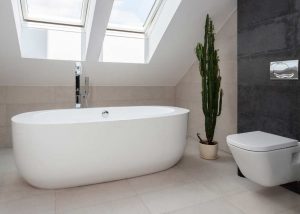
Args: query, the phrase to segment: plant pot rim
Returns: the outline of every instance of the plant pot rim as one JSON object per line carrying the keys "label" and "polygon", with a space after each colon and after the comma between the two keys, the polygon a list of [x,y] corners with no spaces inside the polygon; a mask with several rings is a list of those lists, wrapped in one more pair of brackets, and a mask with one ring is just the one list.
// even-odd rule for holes
{"label": "plant pot rim", "polygon": [[[199,143],[204,145],[213,146],[217,145],[219,143],[216,141],[211,142],[214,144],[208,144],[207,141],[200,142],[199,140]],[[202,143],[205,142],[207,143]]]}

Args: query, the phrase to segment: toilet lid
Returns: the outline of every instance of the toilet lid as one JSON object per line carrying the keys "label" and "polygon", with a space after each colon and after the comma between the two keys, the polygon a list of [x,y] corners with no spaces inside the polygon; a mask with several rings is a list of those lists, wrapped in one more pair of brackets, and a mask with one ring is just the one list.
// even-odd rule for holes
{"label": "toilet lid", "polygon": [[269,151],[286,148],[296,146],[298,145],[298,141],[296,140],[264,132],[258,131],[253,131],[255,132],[250,132],[238,134],[231,135],[227,136],[227,143],[245,150],[261,152]]}

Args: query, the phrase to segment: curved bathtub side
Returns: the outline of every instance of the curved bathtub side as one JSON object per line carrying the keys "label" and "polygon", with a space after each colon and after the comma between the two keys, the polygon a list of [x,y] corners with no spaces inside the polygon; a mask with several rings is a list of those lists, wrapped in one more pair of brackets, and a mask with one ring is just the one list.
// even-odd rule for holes
{"label": "curved bathtub side", "polygon": [[166,117],[119,121],[111,121],[94,123],[78,124],[46,125],[23,124],[13,123],[13,144],[17,165],[22,175],[31,185],[42,188],[63,188],[97,183],[133,177],[148,174],[167,169],[177,163],[183,153],[186,143],[187,119],[187,113]]}

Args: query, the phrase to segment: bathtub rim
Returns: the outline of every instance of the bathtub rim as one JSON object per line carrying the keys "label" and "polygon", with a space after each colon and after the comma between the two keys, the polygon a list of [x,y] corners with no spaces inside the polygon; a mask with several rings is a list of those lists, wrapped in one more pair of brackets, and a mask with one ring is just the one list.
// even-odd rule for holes
{"label": "bathtub rim", "polygon": [[[67,125],[83,124],[104,123],[111,122],[126,121],[135,120],[152,119],[157,118],[170,117],[178,115],[188,114],[191,111],[188,109],[179,107],[171,106],[166,106],[152,105],[150,106],[120,106],[98,107],[82,108],[78,109],[74,108],[58,109],[43,110],[37,111],[32,111],[18,114],[12,117],[11,120],[12,124],[31,125],[58,125],[69,124]],[[41,120],[37,121],[32,120],[30,117],[32,117],[40,113],[71,110],[72,111],[92,109],[98,109],[109,110],[109,108],[115,108],[113,109],[122,108],[133,108],[136,107],[145,107],[149,108],[153,107],[164,108],[170,108],[174,110],[173,112],[155,115],[145,115],[138,117],[131,118],[113,119],[107,120],[109,119],[98,120],[76,121],[77,120],[69,121],[63,121],[63,120],[55,122],[42,122]]]}

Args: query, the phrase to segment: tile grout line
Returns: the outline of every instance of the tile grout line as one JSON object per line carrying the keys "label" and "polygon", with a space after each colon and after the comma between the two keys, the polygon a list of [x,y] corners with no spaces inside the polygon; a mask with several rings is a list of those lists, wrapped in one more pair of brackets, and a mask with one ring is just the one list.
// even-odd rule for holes
{"label": "tile grout line", "polygon": [[147,210],[149,213],[149,214],[153,214],[152,213],[150,209],[146,204],[142,198],[141,199],[140,195],[136,194],[138,195],[136,196],[141,202]]}
{"label": "tile grout line", "polygon": [[[246,213],[240,208],[234,204],[225,197],[223,197],[226,202],[237,209],[238,209],[241,213],[248,214]],[[244,191],[246,192],[237,193],[236,195],[245,194],[243,193],[252,192],[250,191]]]}
{"label": "tile grout line", "polygon": [[[147,207],[148,208],[148,207],[144,201],[141,196],[145,194],[149,194],[161,192],[162,191],[171,189],[176,188],[181,188],[188,185],[194,184],[198,184],[198,181],[192,181],[192,182],[184,184],[179,186],[167,188],[164,188],[160,190],[156,191],[149,192],[140,194],[141,193],[138,193],[138,197],[141,198],[141,199]],[[188,207],[194,206],[198,204],[203,204],[213,201],[217,199],[219,199],[223,197],[224,196],[220,195],[218,197],[201,202],[196,202],[192,204],[188,205],[178,209],[171,210],[167,212],[163,212],[162,214],[166,214],[174,212]],[[209,191],[210,191],[214,192],[213,191],[209,189]],[[206,185],[205,187],[207,188]],[[149,209],[151,211],[150,208]],[[151,213],[153,212],[149,212]]]}

